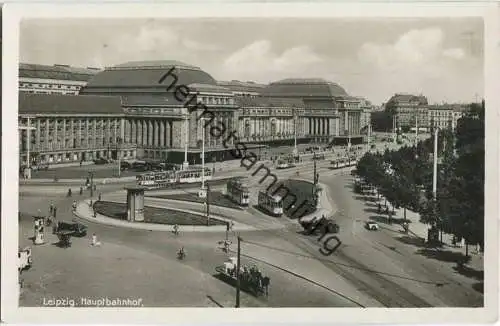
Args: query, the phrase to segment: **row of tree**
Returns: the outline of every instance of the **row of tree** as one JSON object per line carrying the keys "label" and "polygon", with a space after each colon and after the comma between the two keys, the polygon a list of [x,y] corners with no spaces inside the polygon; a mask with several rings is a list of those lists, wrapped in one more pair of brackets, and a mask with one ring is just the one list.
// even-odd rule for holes
{"label": "row of tree", "polygon": [[455,235],[458,238],[464,238],[467,244],[480,244],[482,249],[484,242],[484,107],[484,101],[482,105],[474,104],[470,105],[470,112],[458,121],[456,131],[446,130],[440,130],[438,136],[438,162],[437,185],[436,194],[433,190],[433,157],[434,137],[419,142],[417,146],[403,147],[396,151],[387,150],[383,153],[367,153],[359,161],[357,167],[357,173],[364,181],[373,186],[389,201],[394,208],[403,208],[405,220],[407,209],[420,213],[421,222],[429,224],[443,232]]}

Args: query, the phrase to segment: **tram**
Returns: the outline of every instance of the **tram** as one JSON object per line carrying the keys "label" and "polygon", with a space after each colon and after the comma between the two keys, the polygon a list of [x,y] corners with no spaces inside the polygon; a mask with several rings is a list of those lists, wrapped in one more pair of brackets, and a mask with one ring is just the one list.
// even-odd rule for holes
{"label": "tram", "polygon": [[258,206],[264,211],[268,213],[273,216],[280,217],[283,215],[283,198],[278,195],[271,195],[264,191],[260,191],[258,195]]}
{"label": "tram", "polygon": [[[197,183],[201,182],[202,178],[202,168],[191,168],[187,170],[177,171],[172,170],[168,171],[150,172],[141,174],[136,177],[137,185],[144,187],[147,189],[160,189],[170,187],[177,184],[193,183]],[[205,168],[204,178],[206,182],[207,181],[212,179],[212,173],[209,168]]]}
{"label": "tram", "polygon": [[357,163],[355,158],[340,158],[331,161],[332,167],[334,169],[340,169],[340,168],[356,166]]}
{"label": "tram", "polygon": [[242,206],[249,206],[249,190],[248,185],[246,181],[239,178],[233,178],[227,182],[226,188],[227,190],[227,196],[233,201]]}

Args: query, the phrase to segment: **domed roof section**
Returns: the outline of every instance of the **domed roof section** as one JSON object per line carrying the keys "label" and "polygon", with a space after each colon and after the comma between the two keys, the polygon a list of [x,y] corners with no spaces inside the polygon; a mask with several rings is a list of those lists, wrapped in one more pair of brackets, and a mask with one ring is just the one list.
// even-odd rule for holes
{"label": "domed roof section", "polygon": [[344,97],[348,96],[347,92],[339,85],[321,78],[291,78],[289,79],[285,79],[271,83],[271,84],[262,91],[263,95],[275,97],[300,97],[304,98],[311,97]]}
{"label": "domed roof section", "polygon": [[[108,67],[103,71],[94,76],[86,86],[85,91],[107,88],[111,89],[124,88],[148,88],[169,87],[175,80],[177,76],[176,86],[193,84],[194,83],[212,85],[217,85],[216,80],[210,75],[202,70],[198,67],[174,60],[166,60],[164,61],[136,61],[128,62],[111,67]],[[173,68],[170,76],[164,76]]]}

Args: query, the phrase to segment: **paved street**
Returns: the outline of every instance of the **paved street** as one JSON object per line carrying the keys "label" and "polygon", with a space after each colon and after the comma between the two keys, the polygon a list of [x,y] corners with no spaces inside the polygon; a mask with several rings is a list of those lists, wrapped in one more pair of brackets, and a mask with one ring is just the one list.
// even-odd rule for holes
{"label": "paved street", "polygon": [[[317,250],[322,246],[313,235],[308,237],[298,233],[302,229],[294,220],[272,218],[252,208],[235,215],[232,209],[213,206],[211,212],[257,227],[260,231],[242,231],[241,235],[245,241],[257,244],[244,243],[242,252],[245,260],[252,256],[272,280],[269,298],[255,298],[247,293],[242,296],[242,306],[355,306],[354,302],[344,299],[343,295],[364,306],[418,307],[433,306],[481,306],[483,296],[476,290],[478,281],[457,273],[452,263],[430,258],[418,253],[421,248],[403,242],[404,236],[397,227],[382,225],[380,232],[368,232],[363,227],[363,223],[375,215],[373,205],[352,192],[352,180],[344,170],[330,170],[328,161],[318,163],[321,182],[327,185],[327,195],[331,198],[341,230],[339,237],[343,244],[331,257],[325,257]],[[235,288],[213,277],[215,267],[223,262],[227,256],[218,247],[217,242],[225,237],[225,232],[198,233],[182,232],[177,238],[170,233],[113,227],[85,221],[89,226],[89,235],[95,232],[103,244],[100,248],[90,247],[88,238],[74,239],[72,248],[62,249],[50,244],[56,241],[55,236],[47,234],[47,244],[33,249],[34,268],[23,273],[25,286],[21,299],[21,305],[37,305],[46,297],[81,296],[142,297],[145,306],[233,306]],[[40,208],[44,213],[50,201],[58,207],[58,219],[69,220],[74,218],[70,211],[71,201],[86,198],[75,194],[71,199],[64,196],[67,186],[63,185],[30,185],[21,187],[20,209],[23,214],[20,223],[20,246],[29,245],[33,230],[31,217]],[[147,198],[145,204],[204,212],[204,205],[159,199]],[[311,164],[303,164],[293,169],[274,171],[281,180],[291,177],[312,179]],[[121,185],[100,185],[99,190],[107,201],[124,201],[125,193]],[[183,245],[188,253],[186,261],[179,262],[175,258],[176,252]],[[258,185],[258,179],[250,177],[253,201]],[[114,266],[112,270],[107,267],[112,260]],[[235,244],[234,234],[230,235]]]}

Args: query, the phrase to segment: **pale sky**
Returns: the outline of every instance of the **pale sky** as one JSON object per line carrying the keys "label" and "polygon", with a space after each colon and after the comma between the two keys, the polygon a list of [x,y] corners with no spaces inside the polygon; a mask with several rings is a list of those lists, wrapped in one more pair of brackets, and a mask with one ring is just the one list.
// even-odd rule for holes
{"label": "pale sky", "polygon": [[484,95],[483,23],[481,18],[407,19],[341,19],[337,18],[319,19],[240,19],[191,19],[76,19],[24,20],[21,24],[20,49],[20,62],[43,64],[67,64],[80,67],[104,67],[137,60],[177,60],[198,66],[218,80],[236,80],[267,83],[286,78],[323,78],[340,84],[351,95],[364,97],[376,104],[384,103],[395,93],[423,94],[432,102],[470,102]]}

